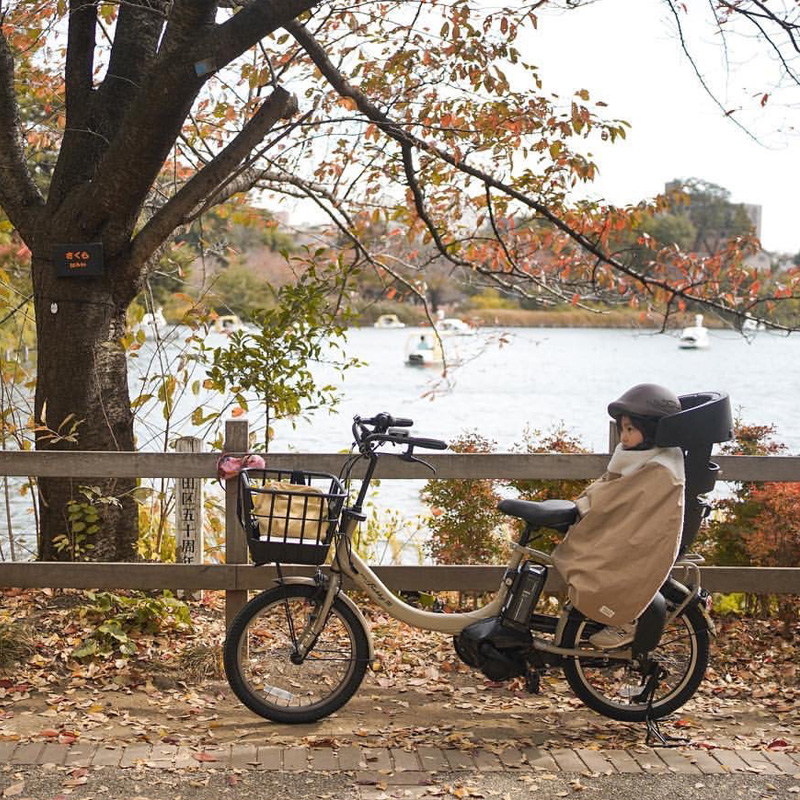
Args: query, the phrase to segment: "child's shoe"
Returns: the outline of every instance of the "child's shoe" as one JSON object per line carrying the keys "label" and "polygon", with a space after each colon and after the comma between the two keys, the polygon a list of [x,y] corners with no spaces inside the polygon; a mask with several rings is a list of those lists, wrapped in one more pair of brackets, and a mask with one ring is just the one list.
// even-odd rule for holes
{"label": "child's shoe", "polygon": [[594,646],[603,649],[608,649],[620,647],[631,643],[635,637],[636,625],[634,622],[617,627],[613,627],[609,626],[594,634],[589,638],[589,642]]}

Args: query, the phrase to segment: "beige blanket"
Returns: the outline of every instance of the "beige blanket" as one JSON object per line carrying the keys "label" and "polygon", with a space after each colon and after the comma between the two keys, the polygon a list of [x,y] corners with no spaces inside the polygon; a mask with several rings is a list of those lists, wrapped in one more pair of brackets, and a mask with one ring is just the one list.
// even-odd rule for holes
{"label": "beige blanket", "polygon": [[263,485],[256,488],[268,490],[264,492],[254,491],[252,495],[255,516],[258,521],[259,531],[262,537],[277,540],[295,539],[314,542],[317,538],[323,539],[329,525],[327,503],[321,490],[316,487],[277,481],[268,481]]}
{"label": "beige blanket", "polygon": [[554,564],[568,585],[570,602],[583,614],[599,622],[618,625],[634,621],[649,604],[669,574],[678,552],[683,519],[684,475],[682,454],[679,448],[654,448],[643,451],[624,451],[620,445],[615,452],[603,477],[589,486],[576,501],[581,516],[553,553]]}

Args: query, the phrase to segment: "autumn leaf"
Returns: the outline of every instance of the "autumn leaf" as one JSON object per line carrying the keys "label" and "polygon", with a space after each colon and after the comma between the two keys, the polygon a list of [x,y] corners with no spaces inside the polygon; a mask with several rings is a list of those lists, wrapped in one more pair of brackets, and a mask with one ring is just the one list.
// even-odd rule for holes
{"label": "autumn leaf", "polygon": [[350,111],[356,111],[358,107],[356,102],[353,98],[349,97],[342,97],[337,100],[337,105],[338,105]]}

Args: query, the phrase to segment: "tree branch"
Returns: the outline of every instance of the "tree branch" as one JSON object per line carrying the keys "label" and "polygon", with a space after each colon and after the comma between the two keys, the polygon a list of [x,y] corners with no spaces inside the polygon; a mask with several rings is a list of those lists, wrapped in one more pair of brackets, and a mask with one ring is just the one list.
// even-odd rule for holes
{"label": "tree branch", "polygon": [[285,137],[293,129],[301,125],[313,113],[309,111],[285,129],[278,137],[261,148],[244,162],[220,185],[218,189],[208,196],[185,217],[181,224],[191,223],[212,208],[226,202],[236,195],[250,191],[267,175],[268,168],[257,168],[253,166],[257,159],[269,150],[279,140]]}
{"label": "tree branch", "polygon": [[70,0],[68,31],[68,42],[66,54],[65,79],[66,130],[84,128],[87,124],[87,118],[93,83],[94,55],[97,20],[95,0]]}
{"label": "tree branch", "polygon": [[269,96],[256,113],[222,151],[192,177],[148,222],[132,242],[125,262],[127,271],[134,276],[151,255],[190,214],[202,202],[220,186],[280,119],[291,116],[297,109],[297,100],[283,88],[278,88]]}
{"label": "tree branch", "polygon": [[[81,236],[103,236],[112,251],[126,249],[142,205],[178,136],[193,103],[204,84],[215,71],[222,68],[261,38],[282,26],[314,4],[317,0],[255,0],[225,24],[210,26],[207,16],[217,5],[209,0],[197,4],[191,0],[178,0],[169,21],[170,44],[162,48],[144,80],[145,84],[130,105],[91,183],[86,185],[75,200],[81,207]],[[193,34],[192,44],[186,39]],[[176,47],[182,41],[186,46]]]}
{"label": "tree branch", "polygon": [[99,151],[103,143],[93,128],[90,117],[93,88],[94,54],[96,43],[97,15],[97,3],[93,0],[70,0],[67,46],[65,68],[65,90],[66,124],[62,143],[48,192],[48,202],[57,205],[72,184],[89,179],[96,159],[93,154]]}
{"label": "tree branch", "polygon": [[292,21],[318,4],[320,0],[253,0],[225,22],[206,34],[193,50],[199,60],[204,57],[211,60],[214,69],[218,69],[232,61],[270,33]]}
{"label": "tree branch", "polygon": [[113,136],[128,107],[141,89],[156,58],[158,45],[167,17],[169,5],[168,0],[137,0],[137,3],[121,3],[106,75],[98,93],[96,107],[106,109],[112,112],[106,117],[103,133],[110,140]]}
{"label": "tree branch", "polygon": [[20,122],[19,109],[14,88],[14,59],[5,37],[0,31],[0,204],[13,225],[17,228],[24,239],[30,244],[35,226],[35,222],[31,217],[31,210],[43,206],[44,201],[26,165],[24,145]]}
{"label": "tree branch", "polygon": [[170,13],[160,50],[160,57],[185,50],[197,42],[198,36],[205,37],[209,32],[218,29],[215,23],[216,9],[219,4],[214,0],[176,0]]}
{"label": "tree branch", "polygon": [[[470,165],[438,147],[423,140],[408,131],[379,109],[336,68],[313,35],[300,23],[294,21],[284,26],[303,48],[329,83],[341,96],[353,99],[360,111],[388,136],[401,143],[431,154],[463,173],[479,180],[487,187],[495,189],[514,199],[541,216],[555,228],[565,234],[584,250],[617,272],[637,280],[650,290],[661,290],[670,297],[699,302],[711,309],[741,317],[743,313],[720,299],[713,299],[699,295],[691,284],[677,285],[669,280],[644,275],[610,255],[598,244],[563,220],[542,203],[529,197],[513,187]],[[771,324],[778,329],[789,330],[784,326]]]}

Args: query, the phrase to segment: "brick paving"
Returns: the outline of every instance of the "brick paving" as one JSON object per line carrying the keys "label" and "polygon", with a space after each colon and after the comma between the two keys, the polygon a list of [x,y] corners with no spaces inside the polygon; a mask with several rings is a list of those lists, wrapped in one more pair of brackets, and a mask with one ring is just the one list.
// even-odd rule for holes
{"label": "brick paving", "polygon": [[800,776],[800,753],[774,751],[640,747],[627,750],[517,748],[513,747],[469,750],[421,746],[417,748],[364,748],[352,745],[339,748],[262,746],[252,743],[227,745],[203,749],[139,743],[117,747],[100,744],[12,743],[0,743],[0,762],[12,765],[67,765],[71,767],[117,766],[121,768],[148,767],[169,770],[193,769],[282,770],[288,772],[347,772],[355,774],[361,784],[378,783],[401,785],[423,785],[430,782],[432,773],[453,771],[557,773],[574,774],[640,774],[669,772],[681,775],[718,775],[739,773]]}

